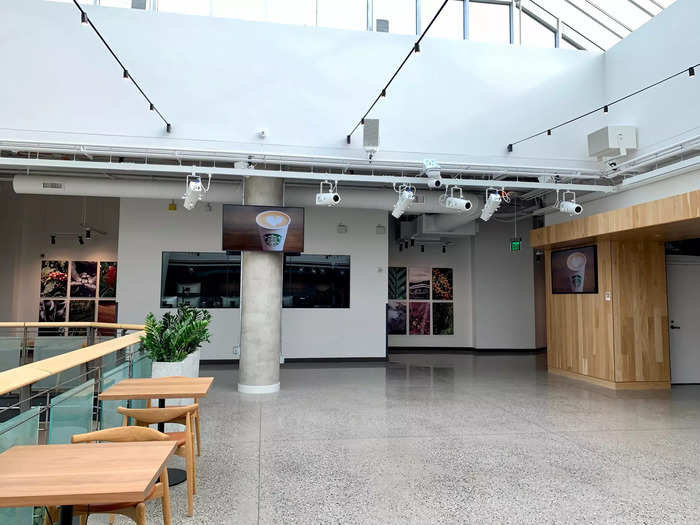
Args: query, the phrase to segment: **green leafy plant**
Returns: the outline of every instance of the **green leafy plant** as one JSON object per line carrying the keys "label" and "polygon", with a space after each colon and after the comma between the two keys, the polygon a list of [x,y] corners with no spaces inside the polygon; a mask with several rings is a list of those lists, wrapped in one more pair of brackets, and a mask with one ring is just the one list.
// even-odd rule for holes
{"label": "green leafy plant", "polygon": [[211,314],[206,310],[197,309],[187,305],[180,305],[175,313],[169,312],[165,313],[161,320],[157,320],[153,313],[149,313],[145,320],[145,336],[141,337],[141,347],[151,361],[162,362],[178,362],[183,360],[190,354],[194,352],[205,342],[209,342],[210,338],[209,326],[211,319]]}

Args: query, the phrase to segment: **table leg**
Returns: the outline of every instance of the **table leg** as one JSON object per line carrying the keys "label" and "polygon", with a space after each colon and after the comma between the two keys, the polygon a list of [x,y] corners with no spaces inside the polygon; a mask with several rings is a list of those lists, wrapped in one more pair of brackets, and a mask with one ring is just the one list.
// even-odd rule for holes
{"label": "table leg", "polygon": [[59,522],[60,525],[73,525],[73,505],[63,505],[60,507]]}
{"label": "table leg", "polygon": [[[186,481],[186,471],[182,469],[176,468],[168,468],[168,473],[169,485],[170,487],[178,485]],[[159,408],[165,408],[165,399],[161,397],[158,401]],[[158,431],[165,433],[165,423],[158,423]]]}

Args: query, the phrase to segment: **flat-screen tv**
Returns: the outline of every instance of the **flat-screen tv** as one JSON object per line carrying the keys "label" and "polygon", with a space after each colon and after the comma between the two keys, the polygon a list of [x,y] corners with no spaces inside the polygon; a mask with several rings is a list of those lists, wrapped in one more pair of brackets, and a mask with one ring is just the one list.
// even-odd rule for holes
{"label": "flat-screen tv", "polygon": [[596,245],[553,251],[551,251],[551,260],[552,294],[573,294],[588,293],[593,294],[598,293],[597,258],[597,252]]}
{"label": "flat-screen tv", "polygon": [[295,207],[255,206],[227,205],[223,205],[223,250],[232,251],[265,251],[295,253],[301,253],[304,248],[304,209]]}

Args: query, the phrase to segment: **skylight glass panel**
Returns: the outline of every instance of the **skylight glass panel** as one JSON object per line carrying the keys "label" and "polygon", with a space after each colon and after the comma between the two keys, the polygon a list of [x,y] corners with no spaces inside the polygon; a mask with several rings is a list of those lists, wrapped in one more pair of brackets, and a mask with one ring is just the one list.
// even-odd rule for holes
{"label": "skylight glass panel", "polygon": [[[211,3],[211,9],[212,15],[217,17],[234,18],[243,20],[258,21],[265,21],[267,12],[266,7],[267,2],[263,1],[247,0],[209,0]],[[161,5],[164,0],[159,0],[158,5],[159,11]]]}
{"label": "skylight glass panel", "polygon": [[510,21],[509,6],[500,4],[470,2],[468,15],[469,25],[469,39],[474,41],[504,43],[510,43]]}
{"label": "skylight glass panel", "polygon": [[522,20],[522,45],[530,47],[551,48],[555,48],[555,33],[527,14],[523,13]]}
{"label": "skylight glass panel", "polygon": [[312,26],[316,25],[316,0],[267,0],[267,15],[266,20],[270,22]]}
{"label": "skylight glass panel", "polygon": [[389,21],[389,32],[397,34],[416,34],[416,4],[415,0],[374,0],[373,5],[373,15],[374,21],[373,25],[375,32],[377,26],[376,19],[384,19]]}
{"label": "skylight glass panel", "polygon": [[367,7],[366,0],[317,0],[318,17],[317,20],[319,27],[325,27],[342,29],[361,30],[366,30],[367,24]]}
{"label": "skylight glass panel", "polygon": [[[445,7],[428,32],[427,37],[435,37],[453,39],[464,39],[463,4],[463,0],[449,0]],[[424,31],[443,3],[443,0],[421,0],[421,31]]]}
{"label": "skylight glass panel", "polygon": [[210,15],[210,0],[158,0],[158,10],[162,12],[168,12],[191,15]]}

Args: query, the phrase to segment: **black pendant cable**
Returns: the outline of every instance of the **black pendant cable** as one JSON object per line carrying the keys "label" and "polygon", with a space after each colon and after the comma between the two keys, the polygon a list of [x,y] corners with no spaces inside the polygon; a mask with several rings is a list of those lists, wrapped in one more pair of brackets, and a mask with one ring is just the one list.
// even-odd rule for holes
{"label": "black pendant cable", "polygon": [[444,0],[442,4],[432,19],[401,63],[369,108],[352,130],[346,137],[347,144],[351,144],[351,137],[360,125],[364,125],[365,119],[377,103],[382,97],[386,97],[387,91],[390,85],[401,70],[412,54],[420,52],[420,43],[425,36],[432,25],[445,7],[449,0]]}
{"label": "black pendant cable", "polygon": [[90,26],[122,69],[122,75],[123,79],[131,81],[147,102],[150,110],[156,112],[166,125],[166,130],[169,134],[172,130],[172,126],[157,108],[143,90],[122,62],[90,19],[87,14],[79,4],[77,0],[73,0],[73,2],[80,12],[81,18],[81,24]]}
{"label": "black pendant cable", "polygon": [[609,113],[610,107],[614,105],[655,87],[681,75],[687,75],[694,78],[696,68],[700,68],[700,63],[698,63],[644,87],[597,108],[559,124],[551,127],[522,139],[507,145],[507,151],[512,152],[515,145],[525,142],[541,135],[551,136],[553,130],[564,126],[591,115],[601,110],[605,113]]}

